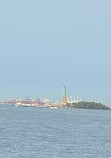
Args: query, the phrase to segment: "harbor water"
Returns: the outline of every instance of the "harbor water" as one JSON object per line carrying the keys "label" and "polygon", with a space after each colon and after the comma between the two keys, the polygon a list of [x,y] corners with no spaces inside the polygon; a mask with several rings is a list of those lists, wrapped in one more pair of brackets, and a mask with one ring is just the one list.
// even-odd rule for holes
{"label": "harbor water", "polygon": [[0,105],[0,158],[111,158],[111,111],[106,110],[87,110],[79,109],[63,108],[57,109],[47,108],[25,107],[18,107],[14,106]]}

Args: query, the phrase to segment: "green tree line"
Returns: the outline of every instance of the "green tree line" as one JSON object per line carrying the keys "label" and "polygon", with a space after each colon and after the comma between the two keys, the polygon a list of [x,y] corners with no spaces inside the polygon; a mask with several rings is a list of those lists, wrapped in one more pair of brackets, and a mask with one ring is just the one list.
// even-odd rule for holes
{"label": "green tree line", "polygon": [[69,107],[76,108],[89,109],[98,109],[107,110],[110,108],[100,103],[90,102],[80,102],[78,103],[71,103],[73,104],[68,103],[67,106]]}

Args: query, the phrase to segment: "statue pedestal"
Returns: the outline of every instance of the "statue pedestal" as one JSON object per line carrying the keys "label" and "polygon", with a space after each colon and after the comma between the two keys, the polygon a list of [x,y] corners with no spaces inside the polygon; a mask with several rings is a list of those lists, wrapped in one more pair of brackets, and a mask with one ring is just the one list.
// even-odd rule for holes
{"label": "statue pedestal", "polygon": [[67,96],[64,96],[63,99],[62,104],[65,105],[67,104]]}

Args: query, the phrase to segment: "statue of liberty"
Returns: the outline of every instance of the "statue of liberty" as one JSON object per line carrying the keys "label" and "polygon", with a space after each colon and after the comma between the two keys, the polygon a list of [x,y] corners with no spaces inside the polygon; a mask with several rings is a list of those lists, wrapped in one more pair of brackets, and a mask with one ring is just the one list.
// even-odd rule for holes
{"label": "statue of liberty", "polygon": [[66,88],[63,84],[64,90],[64,96],[66,96]]}

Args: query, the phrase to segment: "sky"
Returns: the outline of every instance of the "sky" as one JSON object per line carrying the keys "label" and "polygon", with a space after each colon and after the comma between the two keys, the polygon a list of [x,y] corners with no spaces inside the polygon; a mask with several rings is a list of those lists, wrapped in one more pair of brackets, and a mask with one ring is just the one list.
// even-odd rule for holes
{"label": "sky", "polygon": [[54,101],[58,99],[61,100],[63,95],[63,83],[67,87],[67,96],[80,96],[83,100],[90,101],[101,102],[110,106],[111,104],[111,28],[111,0],[47,0],[21,0],[17,1],[13,0],[0,1],[0,100],[20,97],[24,98],[28,96],[35,97],[48,98]]}

